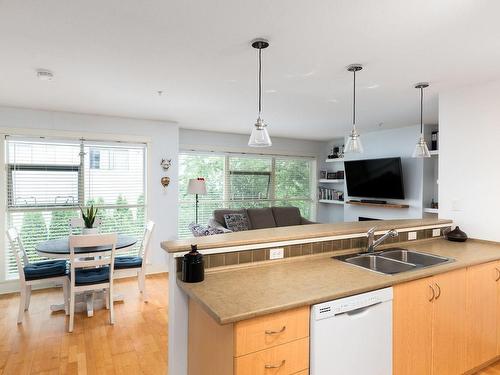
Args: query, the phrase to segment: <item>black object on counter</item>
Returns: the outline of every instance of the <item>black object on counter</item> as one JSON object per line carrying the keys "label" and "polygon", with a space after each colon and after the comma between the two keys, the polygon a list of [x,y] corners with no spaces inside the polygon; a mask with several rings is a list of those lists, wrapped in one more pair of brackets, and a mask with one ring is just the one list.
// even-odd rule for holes
{"label": "black object on counter", "polygon": [[457,225],[456,228],[446,234],[446,238],[450,241],[461,242],[465,242],[468,238],[466,233],[461,230],[460,229]]}
{"label": "black object on counter", "polygon": [[182,263],[182,282],[193,283],[200,282],[204,280],[204,262],[203,255],[197,251],[197,244],[191,246],[191,251],[184,255]]}

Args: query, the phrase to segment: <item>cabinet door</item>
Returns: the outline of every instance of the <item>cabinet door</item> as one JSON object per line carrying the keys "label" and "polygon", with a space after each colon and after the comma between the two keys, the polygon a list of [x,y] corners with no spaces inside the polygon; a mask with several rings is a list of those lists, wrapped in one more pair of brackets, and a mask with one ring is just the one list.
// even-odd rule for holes
{"label": "cabinet door", "polygon": [[466,351],[466,270],[462,269],[435,276],[433,281],[436,294],[433,304],[432,345],[432,375],[452,375],[461,374],[466,371],[466,363],[465,359]]}
{"label": "cabinet door", "polygon": [[471,267],[467,269],[467,361],[467,368],[471,369],[476,367],[495,357],[497,352],[497,318],[498,288],[496,280],[497,276],[497,262],[492,262]]}
{"label": "cabinet door", "polygon": [[427,375],[431,373],[432,322],[432,315],[433,303],[430,301],[432,297],[432,277],[401,284],[394,287],[393,314],[393,369],[394,375]]}

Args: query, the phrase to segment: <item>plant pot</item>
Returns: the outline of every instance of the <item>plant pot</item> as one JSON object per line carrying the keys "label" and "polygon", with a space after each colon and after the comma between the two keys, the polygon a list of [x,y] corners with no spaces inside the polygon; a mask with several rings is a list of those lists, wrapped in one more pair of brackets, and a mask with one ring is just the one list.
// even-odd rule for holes
{"label": "plant pot", "polygon": [[93,235],[98,234],[98,228],[82,228],[82,234],[85,235]]}

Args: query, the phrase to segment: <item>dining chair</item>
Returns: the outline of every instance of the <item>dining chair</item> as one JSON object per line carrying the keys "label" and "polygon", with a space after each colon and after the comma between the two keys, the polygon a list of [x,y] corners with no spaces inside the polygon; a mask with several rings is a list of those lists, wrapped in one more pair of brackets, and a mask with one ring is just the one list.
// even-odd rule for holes
{"label": "dining chair", "polygon": [[7,230],[7,236],[10,244],[11,250],[14,253],[19,274],[20,288],[20,302],[17,321],[18,325],[22,323],[24,312],[29,309],[32,287],[34,285],[50,282],[61,283],[62,285],[65,304],[65,311],[68,315],[68,293],[69,285],[67,277],[67,260],[50,260],[35,262],[30,262],[18,232],[14,227]]}
{"label": "dining chair", "polygon": [[123,274],[127,271],[132,270],[136,270],[137,272],[139,291],[145,296],[146,295],[145,290],[146,262],[150,245],[150,238],[154,228],[155,224],[153,221],[148,221],[145,227],[143,238],[139,251],[138,256],[117,256],[115,259],[115,275]]}
{"label": "dining chair", "polygon": [[[75,299],[76,294],[82,292],[100,290],[105,290],[106,306],[109,307],[110,317],[110,324],[114,324],[113,289],[113,275],[117,236],[116,232],[109,234],[83,235],[69,235],[70,261],[70,272],[68,276],[70,285],[69,294],[69,313],[70,317],[68,331],[72,333],[74,325]],[[95,251],[100,246],[105,246],[111,250]],[[79,252],[75,253],[75,248],[79,248]]]}

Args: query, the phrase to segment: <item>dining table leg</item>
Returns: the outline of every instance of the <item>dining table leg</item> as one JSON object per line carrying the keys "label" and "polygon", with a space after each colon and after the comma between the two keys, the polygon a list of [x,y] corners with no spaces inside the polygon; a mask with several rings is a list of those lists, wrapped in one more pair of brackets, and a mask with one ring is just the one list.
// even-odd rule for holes
{"label": "dining table leg", "polygon": [[92,317],[94,314],[94,294],[93,292],[85,295],[85,299],[87,308],[87,315],[88,317]]}

